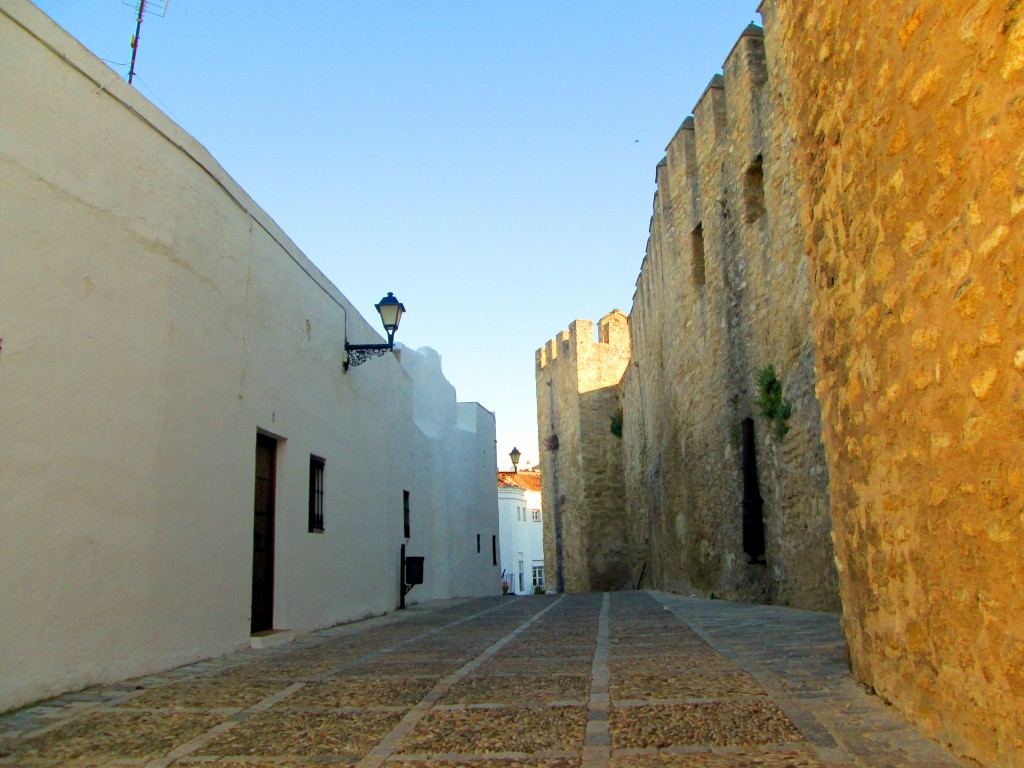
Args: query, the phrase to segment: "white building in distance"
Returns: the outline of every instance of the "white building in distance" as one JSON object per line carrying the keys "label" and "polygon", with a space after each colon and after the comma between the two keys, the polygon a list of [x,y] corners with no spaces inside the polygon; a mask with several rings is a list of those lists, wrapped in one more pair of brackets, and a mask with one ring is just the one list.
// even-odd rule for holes
{"label": "white building in distance", "polygon": [[526,469],[515,472],[498,471],[498,494],[502,579],[508,585],[510,594],[533,594],[537,588],[546,589],[544,566],[543,539],[543,519],[540,471]]}
{"label": "white building in distance", "polygon": [[494,415],[475,403],[458,403],[433,350],[399,350],[344,371],[345,343],[382,343],[378,333],[275,223],[195,140],[27,1],[0,1],[0,405],[0,711],[80,687],[146,674],[264,641],[394,610],[400,601],[400,548],[425,559],[425,577],[408,601],[500,593]]}

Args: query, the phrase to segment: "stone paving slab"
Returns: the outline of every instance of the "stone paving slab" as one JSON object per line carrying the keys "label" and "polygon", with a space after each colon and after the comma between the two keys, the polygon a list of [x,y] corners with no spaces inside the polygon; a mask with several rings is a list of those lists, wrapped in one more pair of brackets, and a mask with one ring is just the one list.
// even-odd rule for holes
{"label": "stone paving slab", "polygon": [[368,768],[738,768],[742,766],[813,768],[951,768],[964,765],[851,680],[845,666],[837,617],[782,608],[697,600],[658,592],[622,593],[445,601],[302,636],[287,646],[240,652],[110,686],[99,686],[0,716],[0,767],[200,766],[227,768],[342,766]]}
{"label": "stone paving slab", "polygon": [[555,675],[488,675],[467,678],[453,686],[440,701],[445,704],[474,704],[511,702],[530,703],[582,703],[587,700],[591,681],[589,676]]}

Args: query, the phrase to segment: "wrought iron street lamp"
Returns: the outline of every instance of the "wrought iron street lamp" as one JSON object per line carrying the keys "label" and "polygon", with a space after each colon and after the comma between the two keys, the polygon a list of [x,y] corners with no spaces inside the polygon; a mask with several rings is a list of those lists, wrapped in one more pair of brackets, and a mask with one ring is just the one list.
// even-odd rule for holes
{"label": "wrought iron street lamp", "polygon": [[346,358],[343,364],[343,370],[347,371],[350,366],[357,366],[369,359],[374,357],[383,356],[385,352],[393,350],[394,344],[394,336],[399,326],[402,316],[405,311],[404,305],[394,296],[391,291],[375,305],[381,319],[389,341],[385,344],[351,344],[346,340],[345,344]]}
{"label": "wrought iron street lamp", "polygon": [[519,461],[521,457],[521,454],[515,446],[509,454],[513,467],[513,472],[517,473],[517,468]]}

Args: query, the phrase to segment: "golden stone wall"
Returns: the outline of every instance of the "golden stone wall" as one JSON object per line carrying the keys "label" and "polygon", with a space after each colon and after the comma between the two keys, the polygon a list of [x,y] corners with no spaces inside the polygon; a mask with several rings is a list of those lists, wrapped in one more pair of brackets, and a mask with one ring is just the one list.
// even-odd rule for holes
{"label": "golden stone wall", "polygon": [[[793,147],[788,122],[779,114],[766,62],[762,30],[752,24],[742,35],[688,118],[668,145],[666,158],[659,165],[650,236],[630,315],[632,362],[623,381],[624,423],[623,444],[630,559],[636,578],[643,570],[645,586],[730,599],[765,601],[821,610],[839,611],[838,579],[834,563],[819,405],[815,397],[807,266],[790,163]],[[757,470],[764,515],[765,564],[751,563],[743,542],[743,418],[754,417]],[[773,425],[758,416],[758,370],[773,365],[792,410],[784,437],[773,434]]]}
{"label": "golden stone wall", "polygon": [[620,589],[629,583],[630,575],[627,563],[620,441],[611,431],[611,420],[620,405],[617,386],[629,359],[628,319],[617,309],[599,320],[596,340],[592,321],[578,320],[536,352],[538,432],[541,443],[542,495],[545,501],[544,550],[549,582],[559,591],[580,592]]}
{"label": "golden stone wall", "polygon": [[856,675],[928,732],[988,766],[1024,766],[1024,515],[1022,509],[1024,398],[1024,323],[1021,281],[1024,251],[1024,3],[1004,0],[864,0],[770,0],[763,5],[771,71],[790,117],[796,143],[793,159],[801,184],[802,222],[811,271],[817,369],[846,632]]}

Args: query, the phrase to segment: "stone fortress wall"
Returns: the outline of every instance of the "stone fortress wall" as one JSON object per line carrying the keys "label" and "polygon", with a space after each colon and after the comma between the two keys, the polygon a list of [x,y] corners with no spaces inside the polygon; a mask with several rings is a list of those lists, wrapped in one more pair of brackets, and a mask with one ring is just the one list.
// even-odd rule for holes
{"label": "stone fortress wall", "polygon": [[617,438],[610,430],[610,420],[619,407],[618,385],[629,358],[628,318],[617,309],[600,320],[596,341],[592,322],[578,319],[536,353],[536,370],[539,434],[541,441],[542,495],[545,500],[544,551],[548,584],[559,591],[578,592],[617,589],[629,583],[630,575],[627,563],[621,456]]}
{"label": "stone fortress wall", "polygon": [[801,219],[812,280],[812,310],[818,379],[846,633],[855,675],[936,737],[989,766],[1024,766],[1024,515],[1022,511],[1022,438],[1024,434],[1024,320],[1021,281],[1024,245],[1024,5],[1001,0],[859,3],[772,0],[762,5],[770,62],[796,141],[791,160],[800,183]]}
{"label": "stone fortress wall", "polygon": [[[751,24],[742,34],[724,64],[668,146],[666,158],[659,164],[650,235],[631,310],[632,363],[623,381],[624,403],[623,455],[628,513],[631,568],[646,586],[699,595],[770,602],[816,609],[839,610],[838,589],[830,536],[827,472],[820,437],[820,412],[815,396],[809,308],[809,287],[798,206],[788,162],[794,149],[787,124],[775,107],[761,28]],[[772,365],[791,410],[782,439],[773,432],[774,424],[758,417],[758,371]],[[744,437],[743,420],[753,418],[753,435]],[[758,520],[757,495],[763,499]],[[763,548],[758,542],[763,519]]]}
{"label": "stone fortress wall", "polygon": [[[629,319],[631,345],[618,386],[604,378],[601,391],[617,390],[623,412],[621,505],[627,540],[617,569],[662,589],[823,609],[841,607],[854,675],[937,739],[987,766],[1024,766],[1024,525],[1021,446],[1024,433],[1024,323],[1021,279],[1024,243],[1024,4],[999,0],[915,2],[764,0],[765,33],[748,27],[659,163],[650,238]],[[542,451],[545,472],[558,466],[559,503],[573,515],[562,536],[565,551],[580,547],[592,515],[613,532],[608,506],[589,508],[585,436],[579,427],[586,356],[564,357],[592,328],[579,321],[538,353],[538,417],[542,435],[565,435],[556,451]],[[751,495],[742,419],[751,415],[764,526],[765,568],[746,564],[742,501]],[[757,414],[758,370],[772,364],[792,409],[781,440]],[[564,558],[566,587],[587,588],[576,559]]]}

